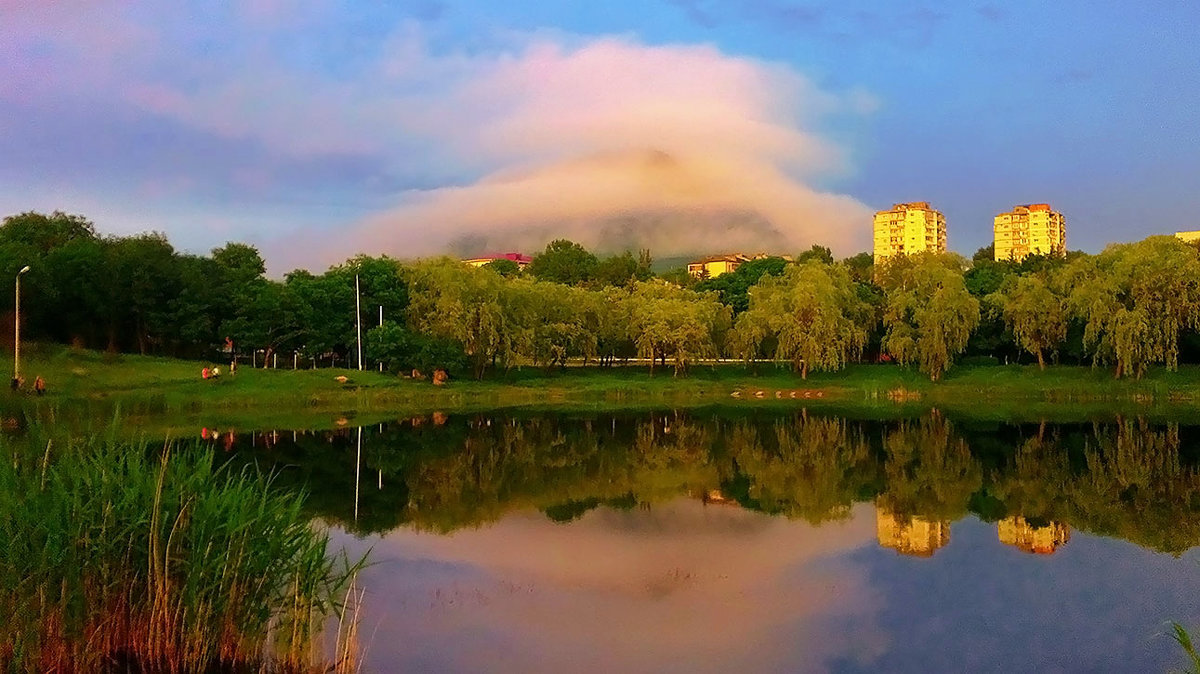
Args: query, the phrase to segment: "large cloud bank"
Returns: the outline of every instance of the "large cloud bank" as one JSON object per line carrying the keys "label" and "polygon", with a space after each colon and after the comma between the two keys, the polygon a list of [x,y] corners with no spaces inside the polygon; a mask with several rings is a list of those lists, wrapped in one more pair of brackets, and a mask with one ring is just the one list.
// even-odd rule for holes
{"label": "large cloud bank", "polygon": [[407,124],[419,121],[429,136],[443,139],[452,161],[479,165],[484,177],[461,185],[406,192],[397,206],[361,222],[347,243],[407,256],[450,252],[468,254],[488,250],[536,249],[552,238],[566,237],[601,250],[648,247],[657,255],[735,251],[795,252],[818,242],[847,253],[864,244],[871,210],[850,197],[815,190],[804,181],[846,171],[842,150],[806,128],[830,114],[861,114],[868,104],[861,95],[837,96],[821,92],[800,75],[781,66],[725,55],[710,47],[641,45],[624,39],[605,39],[570,47],[539,40],[516,54],[464,64],[428,98],[415,100]]}

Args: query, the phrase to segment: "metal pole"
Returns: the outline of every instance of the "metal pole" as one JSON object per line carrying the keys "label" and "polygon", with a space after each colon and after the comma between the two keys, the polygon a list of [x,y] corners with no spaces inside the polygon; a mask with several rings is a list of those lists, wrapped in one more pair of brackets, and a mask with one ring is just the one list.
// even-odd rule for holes
{"label": "metal pole", "polygon": [[363,367],[362,352],[361,321],[361,302],[359,282],[359,276],[357,273],[355,277],[356,297],[356,335],[358,358],[358,370],[362,371]]}
{"label": "metal pole", "polygon": [[13,380],[14,386],[19,385],[20,372],[19,368],[20,350],[20,281],[21,275],[29,271],[30,267],[25,265],[17,274],[15,278],[15,310],[14,333],[14,371]]}
{"label": "metal pole", "polygon": [[[379,321],[378,323],[379,327],[382,327],[383,319],[383,309],[382,305],[379,305]],[[382,359],[379,364],[379,371],[382,373],[384,369],[384,365]]]}

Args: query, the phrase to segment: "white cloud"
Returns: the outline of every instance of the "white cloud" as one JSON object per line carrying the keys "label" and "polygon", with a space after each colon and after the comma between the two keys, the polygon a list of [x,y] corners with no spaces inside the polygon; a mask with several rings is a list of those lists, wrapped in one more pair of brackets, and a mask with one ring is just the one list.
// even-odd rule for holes
{"label": "white cloud", "polygon": [[724,250],[795,252],[819,242],[847,254],[865,245],[871,209],[849,197],[820,192],[804,181],[847,172],[845,153],[815,130],[825,115],[861,115],[870,99],[859,90],[840,96],[821,91],[801,75],[780,65],[726,55],[709,46],[646,46],[625,38],[603,38],[569,47],[541,38],[516,51],[470,58],[429,56],[415,33],[397,43],[388,69],[397,80],[421,79],[421,92],[406,87],[391,130],[401,138],[416,133],[430,141],[428,160],[439,169],[449,166],[483,175],[469,184],[407,192],[396,207],[371,217],[336,238],[343,245],[323,248],[323,254],[343,256],[364,250],[407,256],[441,253],[452,247],[537,248],[551,238],[564,237],[602,248],[650,247],[659,255]]}

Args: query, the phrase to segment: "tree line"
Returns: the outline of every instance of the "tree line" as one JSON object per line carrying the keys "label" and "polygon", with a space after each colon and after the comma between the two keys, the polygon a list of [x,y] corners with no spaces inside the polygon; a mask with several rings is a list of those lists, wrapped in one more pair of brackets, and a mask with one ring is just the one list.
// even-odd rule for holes
{"label": "tree line", "polygon": [[[896,258],[875,267],[868,252],[838,261],[818,245],[791,260],[775,257],[746,262],[732,273],[697,280],[680,268],[654,274],[649,250],[600,258],[570,240],[552,241],[524,270],[508,259],[475,268],[448,258],[411,262],[361,255],[318,274],[296,269],[277,281],[266,277],[263,259],[253,246],[231,242],[204,255],[177,252],[162,233],[102,237],[81,215],[28,213],[7,217],[0,226],[0,272],[12,278],[27,264],[31,270],[22,276],[22,325],[30,337],[91,348],[195,358],[215,358],[230,342],[237,353],[286,354],[309,363],[354,364],[356,276],[359,286],[366,359],[394,371],[443,367],[476,375],[526,365],[555,369],[574,359],[605,366],[633,359],[680,374],[711,358],[736,358],[754,367],[763,362],[785,363],[800,373],[837,370],[852,362],[884,360],[913,365],[936,380],[962,358],[1109,365],[1117,376],[1142,376],[1150,365],[1175,366],[1200,354],[1200,250],[1169,236],[1110,246],[1098,255],[1030,256],[1019,262],[994,262],[989,246],[969,260],[954,254],[922,254]],[[0,311],[12,307],[12,297],[0,298]]]}

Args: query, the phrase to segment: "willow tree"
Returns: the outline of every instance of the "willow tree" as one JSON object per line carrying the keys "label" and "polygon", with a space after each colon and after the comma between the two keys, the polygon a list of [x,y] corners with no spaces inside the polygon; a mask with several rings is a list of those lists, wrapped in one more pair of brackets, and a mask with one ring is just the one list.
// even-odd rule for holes
{"label": "willow tree", "polygon": [[1149,364],[1162,364],[1173,371],[1177,366],[1179,334],[1182,330],[1200,328],[1200,261],[1196,248],[1170,236],[1156,236],[1135,243],[1110,246],[1097,256],[1077,259],[1061,271],[1064,285],[1069,289],[1069,308],[1085,325],[1084,342],[1097,363],[1115,362],[1116,377],[1131,373],[1140,378]]}
{"label": "willow tree", "polygon": [[1045,353],[1054,349],[1066,339],[1068,317],[1065,299],[1053,290],[1042,276],[1015,276],[1009,278],[996,293],[988,296],[988,300],[999,308],[1006,324],[1012,332],[1021,348],[1036,356],[1040,369],[1045,370]]}
{"label": "willow tree", "polygon": [[669,357],[673,361],[675,375],[683,374],[696,359],[717,356],[721,342],[731,323],[731,310],[720,303],[714,293],[698,293],[660,282],[638,282],[628,298],[630,319],[628,333],[640,357],[650,359],[650,371],[653,372],[655,361],[665,362]]}
{"label": "willow tree", "polygon": [[920,254],[912,256],[903,256],[889,261],[880,276],[886,295],[884,318],[886,333],[882,342],[883,349],[901,364],[914,363],[935,382],[952,365],[954,358],[964,350],[972,332],[980,321],[979,303],[966,288],[961,270],[962,260],[954,255]]}
{"label": "willow tree", "polygon": [[471,267],[449,258],[418,263],[407,270],[410,298],[408,310],[410,324],[422,333],[459,342],[472,363],[474,377],[481,378],[488,367],[498,359],[505,359],[514,354],[514,330],[512,318],[504,301],[506,280],[492,271]]}
{"label": "willow tree", "polygon": [[766,336],[775,336],[774,359],[789,362],[805,379],[809,370],[836,370],[860,355],[867,338],[866,329],[871,309],[858,296],[854,284],[845,268],[813,261],[790,266],[779,277],[767,276],[749,290],[749,309],[739,316],[734,340],[745,356],[757,352]]}
{"label": "willow tree", "polygon": [[595,356],[597,339],[595,333],[588,324],[586,311],[595,292],[562,284],[524,279],[512,279],[505,285],[505,307],[512,321],[514,350],[535,365],[551,368],[565,365],[568,358],[582,356],[585,360]]}

